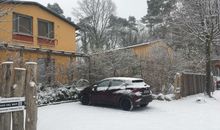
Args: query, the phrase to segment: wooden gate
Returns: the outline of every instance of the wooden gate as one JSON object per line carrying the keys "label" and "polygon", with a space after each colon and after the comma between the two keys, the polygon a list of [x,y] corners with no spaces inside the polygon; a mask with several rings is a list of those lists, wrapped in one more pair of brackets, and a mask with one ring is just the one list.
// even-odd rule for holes
{"label": "wooden gate", "polygon": [[[4,62],[1,64],[0,71],[0,130],[36,130],[37,128],[37,92],[36,85],[37,63],[33,62],[26,62],[25,64],[25,68],[14,68],[13,66],[13,62]],[[26,115],[25,113],[24,115],[25,111],[26,109]]]}
{"label": "wooden gate", "polygon": [[[201,93],[203,93],[205,90],[206,81],[206,77],[205,74],[195,73],[190,73],[184,72],[182,73],[177,75],[175,81],[175,85],[176,89],[180,89],[180,93],[182,97],[186,97],[187,96],[196,94]],[[212,93],[214,90],[214,86],[213,84],[215,83],[212,83],[211,89]]]}

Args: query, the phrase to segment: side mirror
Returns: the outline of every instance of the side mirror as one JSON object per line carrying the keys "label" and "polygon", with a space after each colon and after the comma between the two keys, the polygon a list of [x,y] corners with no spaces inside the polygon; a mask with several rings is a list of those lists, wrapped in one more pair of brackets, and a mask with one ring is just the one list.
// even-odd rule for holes
{"label": "side mirror", "polygon": [[92,91],[97,91],[97,85],[93,85]]}

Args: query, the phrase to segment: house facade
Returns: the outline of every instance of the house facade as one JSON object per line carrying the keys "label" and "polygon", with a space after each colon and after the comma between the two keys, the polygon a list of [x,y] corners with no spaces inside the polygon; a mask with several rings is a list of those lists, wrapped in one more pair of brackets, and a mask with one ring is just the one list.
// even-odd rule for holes
{"label": "house facade", "polygon": [[79,28],[72,22],[57,14],[40,4],[36,2],[24,1],[12,1],[10,2],[6,2],[0,3],[0,9],[5,12],[0,17],[0,62],[11,60],[15,62],[18,67],[21,66],[23,62],[28,61],[34,61],[38,63],[39,76],[39,80],[47,80],[49,83],[53,80],[57,80],[64,83],[68,82],[68,76],[69,72],[67,69],[75,59],[76,56],[82,56],[76,53],[76,32]]}
{"label": "house facade", "polygon": [[162,40],[155,40],[157,41],[152,41],[145,43],[138,44],[122,48],[118,49],[120,50],[124,50],[129,49],[140,59],[144,59],[153,57],[157,56],[158,57],[168,57],[170,60],[171,62],[173,59],[174,52],[173,50],[167,43]]}

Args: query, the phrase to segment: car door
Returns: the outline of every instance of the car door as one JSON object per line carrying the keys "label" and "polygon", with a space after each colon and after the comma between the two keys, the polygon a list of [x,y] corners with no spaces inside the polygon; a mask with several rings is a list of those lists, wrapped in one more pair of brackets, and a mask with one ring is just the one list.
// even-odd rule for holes
{"label": "car door", "polygon": [[116,92],[119,91],[125,88],[125,86],[123,86],[124,82],[123,80],[113,79],[113,81],[112,79],[109,87],[106,91],[105,96],[106,102],[108,102],[108,104],[115,105],[119,102],[118,101],[119,94]]}
{"label": "car door", "polygon": [[94,87],[92,94],[91,95],[91,99],[93,103],[102,104],[104,104],[106,100],[105,101],[106,95],[106,91],[108,88],[110,84],[110,80],[105,80],[101,81],[95,85],[95,89]]}

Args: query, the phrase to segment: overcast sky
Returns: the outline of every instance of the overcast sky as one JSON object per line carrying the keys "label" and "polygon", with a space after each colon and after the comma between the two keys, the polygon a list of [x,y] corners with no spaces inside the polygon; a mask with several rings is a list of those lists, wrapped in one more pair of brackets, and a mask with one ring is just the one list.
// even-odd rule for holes
{"label": "overcast sky", "polygon": [[[134,16],[137,18],[135,19],[139,19],[145,15],[146,15],[147,9],[147,7],[146,0],[113,0],[117,7],[117,16],[123,17],[124,18],[128,18],[128,16]],[[64,15],[72,17],[72,8],[76,8],[77,6],[77,1],[79,0],[32,0],[30,1],[35,1],[40,3],[45,6],[48,4],[46,3],[55,3],[55,2],[59,4],[64,11]],[[30,0],[25,0],[28,1]]]}

